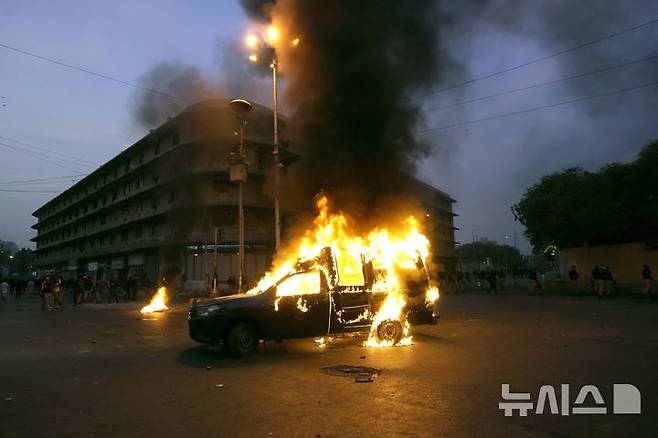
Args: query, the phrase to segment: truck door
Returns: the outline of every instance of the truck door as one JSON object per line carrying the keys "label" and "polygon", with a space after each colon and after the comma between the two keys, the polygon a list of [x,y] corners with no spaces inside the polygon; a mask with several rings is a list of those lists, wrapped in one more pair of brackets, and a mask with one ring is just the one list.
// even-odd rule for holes
{"label": "truck door", "polygon": [[319,270],[312,270],[301,273],[296,273],[288,277],[278,284],[276,292],[274,318],[275,330],[280,338],[298,338],[326,335],[329,321],[329,302],[326,282],[322,281],[322,276]]}

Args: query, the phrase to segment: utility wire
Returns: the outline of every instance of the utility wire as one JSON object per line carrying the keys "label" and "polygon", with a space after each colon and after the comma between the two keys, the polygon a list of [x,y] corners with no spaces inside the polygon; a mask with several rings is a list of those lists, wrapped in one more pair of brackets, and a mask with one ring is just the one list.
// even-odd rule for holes
{"label": "utility wire", "polygon": [[0,189],[0,192],[4,192],[25,193],[60,193],[63,191],[45,190],[24,190],[4,189]]}
{"label": "utility wire", "polygon": [[5,185],[26,184],[47,182],[58,182],[58,180],[64,180],[64,181],[77,178],[83,177],[89,174],[77,174],[75,175],[70,175],[57,177],[32,179],[22,180],[4,181],[0,181],[0,185]]}
{"label": "utility wire", "polygon": [[429,112],[472,103],[496,97],[498,97],[543,86],[580,78],[613,70],[651,60],[658,59],[658,54],[652,54],[654,55],[628,62],[607,67],[583,73],[531,85],[489,95],[462,101],[455,103],[434,107],[423,110],[423,112]]}
{"label": "utility wire", "polygon": [[590,46],[595,44],[639,29],[653,24],[658,23],[658,18],[653,19],[608,35],[573,46],[548,55],[543,56],[526,62],[491,73],[447,86],[420,96],[417,98],[423,98],[482,80],[497,76],[509,72],[549,59],[583,48]]}
{"label": "utility wire", "polygon": [[[79,169],[75,169],[71,167],[63,165],[62,164],[47,158],[40,156],[36,155],[35,157],[33,154],[33,157],[49,163],[53,165],[69,171],[80,171]],[[0,146],[3,146],[10,149],[28,153],[29,156],[31,151],[29,151],[23,150],[14,146],[1,142],[0,141]]]}
{"label": "utility wire", "polygon": [[[70,165],[88,167],[95,167],[90,165],[76,162],[67,159],[61,158],[43,153],[38,152],[2,142],[0,142],[0,145],[13,150],[26,153],[36,158],[41,159],[52,164],[70,171],[78,171],[80,170],[69,167]],[[64,165],[68,164],[69,166]],[[60,163],[56,162],[59,161]]]}
{"label": "utility wire", "polygon": [[76,65],[66,63],[53,58],[48,57],[32,52],[8,45],[9,44],[0,43],[0,47],[28,56],[44,61],[48,62],[70,69],[88,74],[117,83],[144,91],[151,93],[158,94],[173,100],[184,102],[190,104],[186,100],[165,92],[159,90],[144,86],[101,73],[96,72]]}
{"label": "utility wire", "polygon": [[419,133],[424,133],[438,130],[442,130],[461,126],[473,124],[505,117],[527,113],[579,102],[587,100],[639,89],[646,88],[658,85],[658,81],[645,84],[611,91],[594,95],[564,101],[523,110],[505,113],[468,121],[455,123],[419,131]]}
{"label": "utility wire", "polygon": [[69,155],[65,154],[61,152],[45,148],[28,143],[0,135],[0,139],[1,139],[25,146],[31,147],[35,149],[50,153],[57,154],[63,157],[89,165],[96,167],[100,166],[100,163],[95,162],[82,159]]}

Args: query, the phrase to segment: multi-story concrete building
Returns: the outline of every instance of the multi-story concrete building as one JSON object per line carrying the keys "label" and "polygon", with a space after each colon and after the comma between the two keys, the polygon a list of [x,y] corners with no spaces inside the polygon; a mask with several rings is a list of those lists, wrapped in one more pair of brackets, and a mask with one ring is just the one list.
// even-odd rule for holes
{"label": "multi-story concrete building", "polygon": [[[137,275],[155,283],[162,275],[184,280],[187,289],[205,289],[216,271],[220,284],[238,275],[238,187],[229,180],[229,165],[236,150],[238,122],[225,101],[217,99],[194,105],[163,124],[33,213],[39,221],[33,227],[36,231],[36,266],[42,271],[56,271],[66,276],[86,272],[107,278],[114,272],[120,276]],[[245,151],[249,167],[248,179],[244,186],[245,236],[245,275],[247,283],[254,281],[269,267],[274,248],[274,226],[273,201],[267,190],[266,180],[273,167],[271,110],[256,104],[249,115],[245,139]],[[436,261],[447,267],[453,266],[454,254],[453,200],[446,194],[418,181],[418,188],[429,215],[437,220],[437,227],[432,231]],[[282,153],[282,161],[286,166],[294,163],[296,154]],[[295,213],[294,209],[282,212],[283,224]]]}

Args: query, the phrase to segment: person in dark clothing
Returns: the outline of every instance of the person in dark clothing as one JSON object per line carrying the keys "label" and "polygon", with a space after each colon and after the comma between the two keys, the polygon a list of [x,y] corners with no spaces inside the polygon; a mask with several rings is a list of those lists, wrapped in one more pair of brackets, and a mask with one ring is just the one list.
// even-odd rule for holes
{"label": "person in dark clothing", "polygon": [[602,287],[602,272],[601,265],[595,265],[592,270],[592,285],[593,291],[595,295],[599,295]]}
{"label": "person in dark clothing", "polygon": [[108,298],[108,304],[112,302],[112,299],[114,299],[116,303],[119,303],[119,290],[120,286],[118,278],[115,274],[110,281],[109,291]]}
{"label": "person in dark clothing", "polygon": [[487,293],[489,296],[492,292],[495,295],[499,294],[498,293],[498,276],[496,272],[492,271],[488,273],[487,279],[489,286]]}
{"label": "person in dark clothing", "polygon": [[614,283],[614,278],[612,273],[608,266],[602,265],[600,268],[599,276],[601,285],[599,289],[599,297],[612,297],[612,290]]}
{"label": "person in dark clothing", "polygon": [[579,290],[578,282],[580,275],[577,270],[575,265],[572,265],[570,270],[568,272],[568,280],[569,294],[577,294]]}
{"label": "person in dark clothing", "polygon": [[535,295],[535,293],[541,296],[543,295],[542,286],[539,280],[539,276],[535,270],[531,270],[529,274],[530,284],[530,295]]}
{"label": "person in dark clothing", "polygon": [[655,300],[655,288],[656,280],[652,276],[651,270],[649,265],[645,264],[642,269],[641,274],[643,280],[646,285],[642,291],[643,296],[650,297]]}
{"label": "person in dark clothing", "polygon": [[135,279],[132,275],[130,275],[127,280],[126,286],[127,290],[127,294],[126,295],[128,300],[135,301],[136,299],[137,283]]}

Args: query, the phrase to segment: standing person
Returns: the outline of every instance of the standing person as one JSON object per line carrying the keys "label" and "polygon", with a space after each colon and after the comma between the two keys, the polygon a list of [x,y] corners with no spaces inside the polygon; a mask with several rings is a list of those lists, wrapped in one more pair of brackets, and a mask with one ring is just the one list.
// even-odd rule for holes
{"label": "standing person", "polygon": [[77,283],[77,285],[74,296],[74,305],[78,305],[82,304],[83,300],[84,288],[84,275],[81,274]]}
{"label": "standing person", "polygon": [[127,280],[126,286],[127,290],[127,294],[126,295],[128,300],[135,301],[136,299],[136,295],[137,283],[135,279],[132,275],[130,275]]}
{"label": "standing person", "polygon": [[93,291],[93,301],[96,303],[101,303],[102,299],[102,296],[106,288],[105,283],[102,279],[98,278],[94,284]]}
{"label": "standing person", "polygon": [[18,301],[22,298],[24,291],[25,286],[25,282],[24,279],[20,278],[16,280],[15,287],[15,297]]}
{"label": "standing person", "polygon": [[655,300],[655,288],[656,280],[652,276],[651,270],[649,265],[645,264],[642,268],[641,275],[645,285],[644,289],[642,291],[643,296],[648,297]]}
{"label": "standing person", "polygon": [[611,297],[612,293],[612,289],[614,281],[613,275],[608,266],[602,265],[600,266],[599,277],[600,286],[599,289],[599,297],[602,298],[607,297]]}
{"label": "standing person", "polygon": [[495,271],[490,271],[488,275],[487,279],[489,286],[487,293],[489,296],[492,292],[494,296],[498,294],[498,277]]}
{"label": "standing person", "polygon": [[5,280],[3,280],[0,284],[0,296],[3,302],[4,301],[5,301],[9,292],[10,288],[9,283]]}
{"label": "standing person", "polygon": [[49,311],[53,310],[53,302],[52,285],[52,281],[50,277],[46,277],[41,284],[41,292],[43,299],[42,310]]}
{"label": "standing person", "polygon": [[459,293],[463,293],[465,289],[464,279],[464,275],[462,271],[457,271],[456,275],[457,283],[456,282],[457,288],[456,292]]}
{"label": "standing person", "polygon": [[114,297],[115,302],[119,304],[119,300],[118,296],[119,292],[119,287],[120,287],[118,278],[116,274],[113,274],[113,275],[110,281],[109,291],[108,298],[108,304],[111,303],[111,302]]}
{"label": "standing person", "polygon": [[592,285],[593,291],[595,295],[600,295],[600,290],[602,285],[601,280],[601,265],[598,265],[598,264],[593,267],[592,272]]}
{"label": "standing person", "polygon": [[530,295],[534,296],[535,294],[536,293],[541,296],[543,295],[542,287],[537,271],[533,270],[531,270],[529,274],[530,284]]}
{"label": "standing person", "polygon": [[31,299],[34,297],[35,293],[35,283],[31,278],[27,281],[26,286],[26,296]]}
{"label": "standing person", "polygon": [[63,284],[60,277],[54,277],[52,280],[51,291],[53,303],[55,309],[61,309],[63,302]]}
{"label": "standing person", "polygon": [[506,274],[505,274],[504,270],[501,270],[497,272],[498,280],[499,287],[501,291],[504,290],[506,278]]}
{"label": "standing person", "polygon": [[578,280],[580,276],[580,275],[577,270],[575,265],[572,265],[570,270],[568,272],[568,281],[569,295],[576,294],[578,294],[579,289],[578,284]]}

